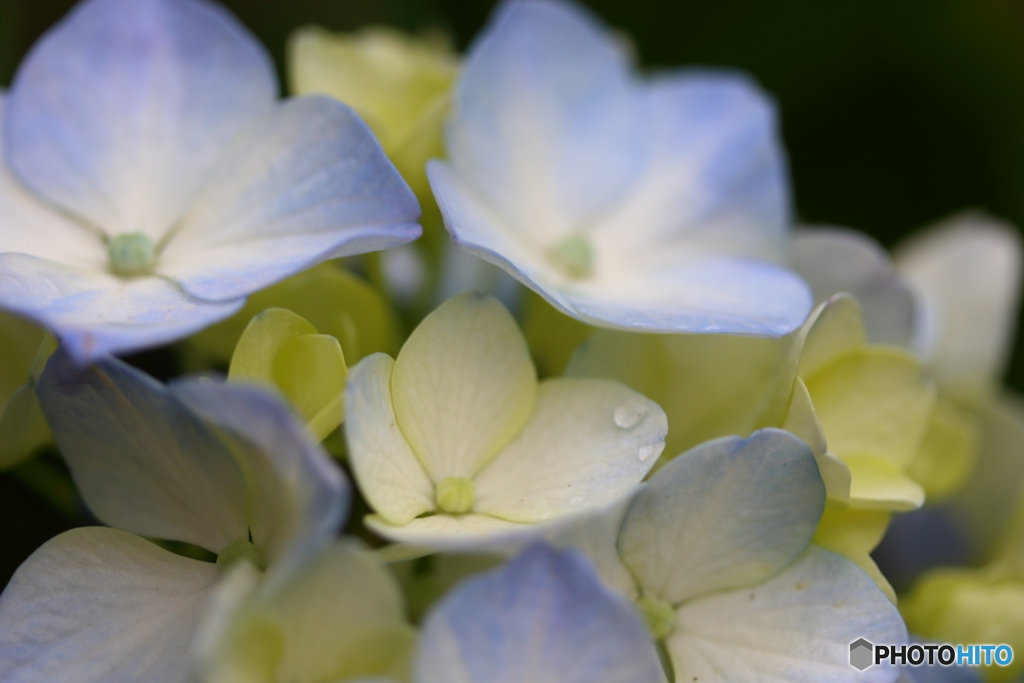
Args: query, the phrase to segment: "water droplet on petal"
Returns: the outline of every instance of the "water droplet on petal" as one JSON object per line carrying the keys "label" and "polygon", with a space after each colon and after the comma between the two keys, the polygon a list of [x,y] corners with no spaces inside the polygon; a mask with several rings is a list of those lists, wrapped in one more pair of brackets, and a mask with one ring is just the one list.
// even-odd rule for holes
{"label": "water droplet on petal", "polygon": [[649,411],[649,407],[643,404],[635,402],[620,405],[614,409],[613,416],[614,422],[619,428],[628,429],[636,426]]}
{"label": "water droplet on petal", "polygon": [[639,460],[643,462],[647,460],[659,450],[656,446],[643,446],[639,448],[638,454]]}

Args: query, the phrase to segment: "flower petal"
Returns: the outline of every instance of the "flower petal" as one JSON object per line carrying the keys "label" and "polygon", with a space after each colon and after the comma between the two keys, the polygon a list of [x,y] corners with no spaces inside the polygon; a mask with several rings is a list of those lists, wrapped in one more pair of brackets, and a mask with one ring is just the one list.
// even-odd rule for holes
{"label": "flower petal", "polygon": [[204,614],[220,574],[215,565],[175,555],[137,536],[109,528],[80,528],[63,533],[40,548],[18,570],[0,598],[0,678],[11,683],[47,683],[72,680],[83,683],[130,683],[143,680],[155,683],[171,683],[184,680],[183,661],[187,659],[195,632]]}
{"label": "flower petal", "polygon": [[349,448],[349,460],[359,487],[372,509],[391,524],[404,525],[423,513],[435,509],[434,485],[399,427],[392,399],[392,372],[395,361],[379,352],[364,359],[350,372],[346,398],[347,417],[345,430]]}
{"label": "flower petal", "polygon": [[415,632],[405,621],[401,594],[394,580],[369,554],[345,539],[328,546],[286,576],[270,576],[253,597],[230,613],[212,617],[222,622],[219,629],[207,631],[202,656],[205,681],[276,680],[297,681],[348,681],[361,676],[390,673],[398,678],[411,661]]}
{"label": "flower petal", "polygon": [[688,260],[659,264],[639,263],[630,266],[629,273],[618,278],[597,279],[574,290],[567,289],[563,294],[571,309],[564,311],[592,325],[637,331],[739,334],[764,337],[778,337],[792,332],[804,322],[811,308],[811,293],[802,280],[791,271],[767,262],[725,257],[692,258]]}
{"label": "flower petal", "polygon": [[656,76],[644,88],[645,119],[643,129],[652,153],[628,195],[600,220],[592,232],[598,252],[647,258],[670,251],[672,261],[681,261],[695,254],[741,257],[783,264],[790,221],[790,200],[785,156],[780,143],[774,103],[751,79],[742,73],[723,70],[681,70]]}
{"label": "flower petal", "polygon": [[141,535],[196,544],[216,553],[234,541],[248,538],[245,481],[234,457],[206,424],[154,379],[112,358],[83,369],[78,368],[63,348],[51,357],[37,387],[40,403],[77,486],[90,510],[106,524]]}
{"label": "flower petal", "polygon": [[897,267],[909,281],[920,301],[921,317],[916,346],[926,359],[941,388],[960,399],[975,402],[993,392],[1007,361],[1011,346],[1020,290],[1022,249],[1018,231],[1012,226],[982,214],[965,214],[951,218],[902,246],[897,253]]}
{"label": "flower petal", "polygon": [[[26,254],[84,268],[102,269],[106,267],[108,256],[100,236],[85,226],[74,222],[33,196],[15,177],[6,163],[0,163],[0,214],[5,218],[0,225],[0,252],[12,252]],[[0,93],[0,126],[7,125],[7,97]],[[4,136],[0,134],[0,158],[6,158],[6,143]]]}
{"label": "flower petal", "polygon": [[186,220],[165,247],[156,271],[179,282],[186,291],[199,298],[219,301],[244,296],[327,259],[394,247],[419,238],[419,204],[367,128],[347,106],[326,97],[312,96],[286,101],[248,128],[221,157]]}
{"label": "flower petal", "polygon": [[216,303],[198,301],[188,296],[172,283],[156,277],[147,277],[125,280],[101,271],[80,269],[22,254],[9,253],[0,255],[0,306],[19,313],[53,329],[63,340],[68,350],[81,363],[110,354],[138,350],[167,343],[186,336],[231,315],[243,305],[245,299]]}
{"label": "flower petal", "polygon": [[391,524],[380,515],[369,515],[364,518],[364,524],[373,532],[391,541],[432,548],[457,550],[461,549],[484,550],[507,548],[542,535],[544,530],[543,526],[516,523],[477,513],[459,515],[438,514],[417,518],[404,525]]}
{"label": "flower petal", "polygon": [[644,592],[676,605],[697,595],[751,585],[763,580],[791,563],[810,543],[824,506],[825,492],[813,454],[801,440],[779,429],[763,429],[744,440],[733,437],[715,440],[685,453],[661,469],[637,495],[624,520],[619,540],[619,552]]}
{"label": "flower petal", "polygon": [[647,632],[634,610],[620,598],[606,591],[586,559],[571,551],[558,551],[537,543],[502,568],[463,582],[432,610],[425,622],[415,673],[419,683],[592,683],[658,683],[665,678]]}
{"label": "flower petal", "polygon": [[844,558],[813,546],[798,562],[765,583],[755,587],[704,597],[681,607],[677,613],[676,630],[667,642],[678,681],[698,680],[704,683],[809,683],[855,682],[890,683],[900,674],[897,668],[874,666],[861,673],[849,666],[849,644],[861,637],[875,643],[896,644],[907,642],[907,633],[898,612],[866,574]]}
{"label": "flower petal", "polygon": [[592,376],[618,380],[659,404],[668,415],[669,429],[663,460],[668,460],[708,440],[729,435],[748,435],[760,426],[781,424],[787,408],[796,370],[794,336],[773,340],[732,335],[646,335],[599,329],[576,352],[565,371],[567,376]]}
{"label": "flower petal", "polygon": [[915,303],[908,285],[896,270],[888,254],[882,246],[863,233],[840,228],[820,227],[796,232],[792,245],[792,266],[811,287],[816,304],[844,291],[854,296],[861,306],[868,339],[871,343],[909,347],[912,342],[915,317]]}
{"label": "flower petal", "polygon": [[533,410],[537,388],[534,368],[521,332],[509,312],[495,298],[471,292],[450,299],[423,320],[407,341],[395,362],[391,381],[395,414],[400,428],[435,484],[450,476],[473,477],[489,462],[522,430]]}
{"label": "flower petal", "polygon": [[[905,469],[913,459],[927,429],[935,401],[935,389],[925,380],[923,367],[910,353],[893,347],[874,346],[862,348],[842,354],[812,373],[802,375],[828,443],[829,450],[846,462],[848,458],[868,456],[887,462],[898,470]],[[854,473],[853,486],[858,486]]]}
{"label": "flower petal", "polygon": [[227,12],[211,3],[188,0],[90,0],[77,6],[66,18],[39,41],[20,68],[11,91],[7,135],[10,163],[21,178],[34,190],[95,226],[107,235],[142,232],[157,242],[175,225],[208,177],[209,170],[236,133],[271,107],[277,89],[270,60],[257,41]]}
{"label": "flower petal", "polygon": [[306,428],[277,397],[254,387],[213,383],[200,380],[182,380],[171,385],[170,394],[211,424],[233,453],[246,477],[246,509],[248,528],[251,540],[269,564],[286,557],[297,563],[332,540],[348,509],[349,497],[347,482],[336,465],[324,451],[312,441]]}
{"label": "flower petal", "polygon": [[540,384],[533,414],[521,432],[476,478],[476,500],[473,511],[516,522],[535,523],[585,509],[603,506],[628,493],[641,482],[661,454],[667,429],[667,418],[658,405],[617,382],[598,379],[558,378]]}
{"label": "flower petal", "polygon": [[482,199],[508,221],[504,228],[524,237],[556,239],[597,216],[632,184],[637,168],[646,155],[637,82],[630,76],[627,60],[618,40],[586,11],[574,5],[550,2],[526,2],[504,5],[470,50],[455,92],[455,111],[447,132],[447,149],[451,167]]}

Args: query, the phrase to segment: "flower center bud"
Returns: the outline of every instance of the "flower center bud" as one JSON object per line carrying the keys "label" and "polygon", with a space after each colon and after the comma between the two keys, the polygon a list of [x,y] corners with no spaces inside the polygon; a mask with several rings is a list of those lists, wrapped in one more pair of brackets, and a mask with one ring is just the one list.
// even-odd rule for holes
{"label": "flower center bud", "polygon": [[260,553],[250,541],[246,540],[239,540],[230,544],[217,556],[216,565],[222,572],[226,572],[232,566],[239,561],[248,561],[261,571],[265,569],[265,564]]}
{"label": "flower center bud", "polygon": [[111,269],[115,274],[128,277],[142,275],[149,273],[155,261],[156,252],[154,242],[147,236],[140,233],[128,233],[118,235],[111,239],[108,246],[108,251]]}
{"label": "flower center bud", "polygon": [[475,500],[475,484],[473,480],[467,477],[447,477],[437,485],[435,496],[436,504],[441,511],[452,514],[462,514],[468,512],[472,507]]}
{"label": "flower center bud", "polygon": [[585,237],[578,235],[571,235],[560,242],[548,251],[548,259],[567,276],[572,279],[581,279],[589,277],[593,274],[594,253],[591,244]]}
{"label": "flower center bud", "polygon": [[676,614],[675,610],[670,603],[652,596],[644,596],[635,604],[649,630],[656,640],[663,640],[674,632]]}

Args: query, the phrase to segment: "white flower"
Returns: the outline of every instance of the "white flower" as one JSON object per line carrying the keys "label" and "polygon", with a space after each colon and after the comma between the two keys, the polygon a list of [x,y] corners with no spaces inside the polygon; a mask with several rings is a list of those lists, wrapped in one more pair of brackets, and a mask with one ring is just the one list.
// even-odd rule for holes
{"label": "white flower", "polygon": [[532,0],[505,4],[471,50],[456,89],[455,112],[447,130],[448,161],[431,161],[427,171],[452,239],[475,254],[503,268],[569,315],[598,326],[668,332],[724,332],[776,337],[797,328],[811,308],[810,292],[799,277],[778,265],[786,258],[789,204],[785,165],[776,132],[773,107],[763,93],[744,76],[722,72],[681,71],[643,79],[632,72],[619,40],[584,11],[568,3]]}
{"label": "white flower", "polygon": [[[109,527],[71,529],[42,546],[18,570],[0,598],[0,679],[10,683],[66,681],[108,683],[183,681],[191,644],[225,568],[244,557],[257,565],[284,571],[330,542],[348,503],[344,481],[326,455],[310,442],[305,429],[275,397],[252,388],[201,382],[184,382],[168,389],[119,361],[109,360],[80,371],[63,349],[51,358],[37,386],[40,402],[85,503]],[[140,536],[192,543],[219,555],[217,565],[170,553]]]}
{"label": "white flower", "polygon": [[248,294],[328,258],[396,246],[419,236],[417,202],[363,123],[348,107],[323,96],[278,101],[271,63],[259,44],[223,9],[201,0],[87,0],[40,40],[19,69],[3,111],[5,164],[0,164],[0,304],[53,328],[79,360],[176,340],[238,311]]}
{"label": "white flower", "polygon": [[812,451],[792,434],[776,429],[764,429],[743,440],[731,436],[706,443],[671,461],[646,483],[629,504],[574,528],[557,530],[553,541],[580,548],[594,560],[607,584],[634,600],[655,638],[664,642],[678,682],[696,680],[706,683],[822,683],[846,681],[894,681],[899,671],[877,667],[862,673],[848,666],[848,645],[861,636],[877,643],[905,643],[907,633],[897,610],[865,572],[843,557],[810,545],[825,503],[825,492]]}
{"label": "white flower", "polygon": [[612,502],[631,491],[652,467],[663,447],[667,427],[664,413],[657,405],[617,382],[595,379],[557,378],[538,383],[524,340],[509,312],[493,298],[470,292],[449,300],[425,319],[409,338],[395,361],[383,354],[370,355],[351,370],[346,397],[346,429],[354,477],[375,514],[365,518],[368,526],[388,539],[426,545],[473,544],[487,538],[528,531],[535,525]]}
{"label": "white flower", "polygon": [[591,565],[573,551],[556,551],[543,544],[535,544],[501,568],[463,582],[434,607],[425,620],[415,668],[415,683],[659,683],[665,679],[654,649],[641,621],[625,601],[602,586]]}

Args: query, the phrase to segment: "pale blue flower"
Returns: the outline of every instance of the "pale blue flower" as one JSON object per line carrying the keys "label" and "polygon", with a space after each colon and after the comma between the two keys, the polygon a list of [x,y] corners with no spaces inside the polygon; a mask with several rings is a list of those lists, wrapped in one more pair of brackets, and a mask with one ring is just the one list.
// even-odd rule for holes
{"label": "pale blue flower", "polygon": [[811,295],[803,281],[780,265],[788,255],[789,199],[785,166],[771,101],[747,78],[736,73],[689,70],[642,78],[632,71],[620,40],[576,5],[542,0],[507,3],[471,49],[455,93],[455,111],[447,131],[448,161],[430,161],[427,173],[454,242],[509,272],[565,313],[597,326],[667,332],[718,332],[778,337],[800,326],[811,307]]}
{"label": "pale blue flower", "polygon": [[271,61],[256,41],[221,7],[203,0],[86,0],[39,40],[21,66],[3,108],[5,164],[0,164],[0,304],[53,328],[79,360],[168,342],[185,336],[237,311],[250,293],[326,259],[395,246],[418,237],[418,204],[367,128],[349,108],[324,96],[278,101]]}
{"label": "pale blue flower", "polygon": [[[254,388],[189,380],[167,388],[113,358],[79,370],[64,350],[57,350],[36,386],[41,404],[85,504],[107,526],[73,529],[44,544],[20,567],[0,598],[0,679],[9,683],[66,681],[108,683],[184,681],[186,657],[227,567],[244,558],[259,566],[282,571],[298,565],[332,541],[348,504],[348,487],[329,457],[309,440],[305,427],[275,398]],[[218,555],[217,565],[170,553],[144,538],[166,539],[194,544]]]}
{"label": "pale blue flower", "polygon": [[639,617],[626,602],[603,587],[590,563],[574,551],[559,551],[538,543],[498,570],[465,581],[434,607],[425,620],[415,670],[415,683],[652,683],[665,681],[655,650]]}

